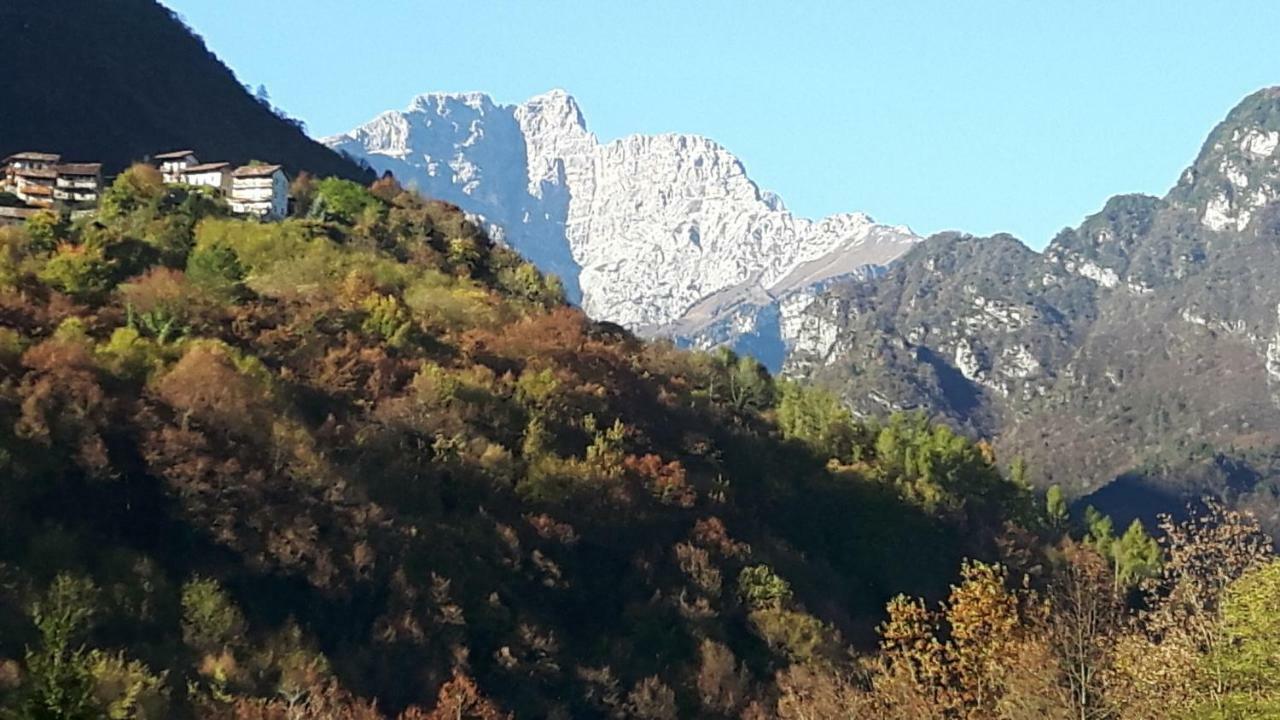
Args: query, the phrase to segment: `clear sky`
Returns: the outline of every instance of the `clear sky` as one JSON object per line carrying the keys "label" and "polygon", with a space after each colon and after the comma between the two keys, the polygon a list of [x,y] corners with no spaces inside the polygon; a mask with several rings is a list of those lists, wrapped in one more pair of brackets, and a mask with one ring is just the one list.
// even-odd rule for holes
{"label": "clear sky", "polygon": [[1280,3],[1274,0],[1215,2],[1128,0],[856,1],[730,0],[163,0],[185,18],[246,84],[267,86],[275,103],[306,122],[316,137],[345,131],[424,92],[481,90],[510,103],[558,86],[577,97],[591,129],[605,141],[633,133],[675,131],[705,134],[734,151],[760,186],[778,192],[794,211],[811,216],[861,209],[882,222],[907,224],[920,233],[956,228],[977,234],[1009,231],[1039,249],[1063,226],[1074,225],[1115,193],[1164,193],[1195,155],[1208,132],[1238,100],[1258,88],[1280,83],[1280,56],[1273,38],[1280,25]]}

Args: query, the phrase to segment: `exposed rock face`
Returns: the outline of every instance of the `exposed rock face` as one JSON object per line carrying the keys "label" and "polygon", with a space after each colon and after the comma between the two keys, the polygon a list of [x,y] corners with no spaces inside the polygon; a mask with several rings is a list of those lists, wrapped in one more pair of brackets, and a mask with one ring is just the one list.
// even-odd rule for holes
{"label": "exposed rock face", "polygon": [[977,434],[994,437],[1004,457],[1026,456],[1040,484],[1057,483],[1125,515],[1173,509],[1186,497],[1210,488],[1253,508],[1273,527],[1280,527],[1280,471],[1280,259],[1280,89],[1252,94],[1213,131],[1195,162],[1166,197],[1117,196],[1077,228],[1062,231],[1040,255],[1005,235],[982,239],[952,234],[933,237],[916,247],[875,283],[837,284],[805,308],[787,370],[831,384],[857,410],[868,415],[889,408],[923,408]]}
{"label": "exposed rock face", "polygon": [[587,312],[651,335],[669,334],[696,345],[731,344],[779,364],[790,339],[783,335],[782,308],[801,309],[795,301],[835,278],[873,276],[919,240],[908,228],[878,225],[862,213],[841,214],[815,221],[792,215],[778,197],[755,186],[737,157],[707,138],[683,134],[633,135],[601,146],[589,131],[574,99],[555,90],[516,106],[496,105],[486,94],[430,94],[417,97],[406,111],[386,113],[352,132],[325,140],[332,147],[365,159],[379,171],[390,170],[402,181],[485,217],[506,241],[543,268],[558,273]]}

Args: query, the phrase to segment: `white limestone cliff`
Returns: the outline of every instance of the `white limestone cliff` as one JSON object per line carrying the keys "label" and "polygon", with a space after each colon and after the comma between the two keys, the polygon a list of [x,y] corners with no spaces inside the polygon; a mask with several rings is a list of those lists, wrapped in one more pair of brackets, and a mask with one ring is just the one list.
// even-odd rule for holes
{"label": "white limestone cliff", "polygon": [[[404,183],[484,217],[500,237],[539,266],[563,277],[573,299],[595,318],[612,320],[648,335],[672,335],[695,344],[733,344],[768,324],[766,343],[786,343],[776,319],[779,300],[839,277],[864,275],[891,262],[920,239],[907,228],[878,225],[862,213],[841,214],[815,221],[793,215],[776,195],[758,188],[735,155],[708,138],[684,134],[632,135],[602,145],[589,130],[575,99],[558,89],[516,105],[499,105],[482,93],[421,95],[404,111],[387,112],[351,132],[324,140],[333,148],[369,162],[379,172],[390,170]],[[749,343],[742,349],[760,351]]]}

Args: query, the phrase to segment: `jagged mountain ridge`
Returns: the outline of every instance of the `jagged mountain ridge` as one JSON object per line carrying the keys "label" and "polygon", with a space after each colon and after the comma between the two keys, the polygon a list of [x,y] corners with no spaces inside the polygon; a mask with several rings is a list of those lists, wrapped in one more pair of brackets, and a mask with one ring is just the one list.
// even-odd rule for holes
{"label": "jagged mountain ridge", "polygon": [[685,134],[633,135],[602,145],[589,130],[575,99],[558,89],[517,105],[500,105],[482,93],[421,95],[404,111],[386,113],[347,134],[325,139],[327,145],[366,160],[379,171],[390,171],[406,183],[484,217],[502,238],[543,268],[565,278],[571,296],[595,317],[611,320],[650,335],[672,334],[692,344],[730,343],[779,360],[787,339],[778,334],[783,325],[769,320],[780,312],[783,298],[803,297],[837,276],[864,277],[887,265],[919,239],[907,228],[878,225],[863,213],[842,214],[815,221],[793,215],[776,195],[758,188],[734,154],[707,138]]}
{"label": "jagged mountain ridge", "polygon": [[1064,230],[1039,254],[1009,236],[978,238],[954,233],[935,236],[917,246],[875,283],[838,284],[806,307],[804,327],[786,370],[833,386],[859,412],[870,414],[898,408],[923,408],[979,435],[995,437],[1004,456],[1026,456],[1040,485],[1059,484],[1124,515],[1148,514],[1178,506],[1187,497],[1208,489],[1255,508],[1272,527],[1280,525],[1274,472],[1280,467],[1280,289],[1273,280],[1280,267],[1280,89],[1271,88],[1247,97],[1210,135],[1194,163],[1165,197],[1119,195],[1076,228]]}

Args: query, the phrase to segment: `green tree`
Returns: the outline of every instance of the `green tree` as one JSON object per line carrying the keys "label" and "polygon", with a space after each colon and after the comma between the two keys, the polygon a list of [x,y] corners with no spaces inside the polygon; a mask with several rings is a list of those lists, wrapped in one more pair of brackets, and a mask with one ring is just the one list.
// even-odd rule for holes
{"label": "green tree", "polygon": [[59,252],[53,255],[37,274],[38,278],[49,286],[80,300],[88,300],[98,297],[110,289],[113,278],[113,267],[99,244],[73,246],[64,245]]}
{"label": "green tree", "polygon": [[1159,545],[1146,531],[1141,522],[1136,519],[1130,524],[1122,536],[1117,537],[1114,532],[1114,523],[1110,517],[1089,506],[1085,512],[1085,532],[1084,543],[1095,550],[1109,561],[1113,578],[1113,588],[1116,592],[1133,587],[1140,581],[1158,574],[1161,566],[1161,553]]}
{"label": "green tree", "polygon": [[369,190],[355,182],[332,177],[321,180],[315,187],[315,197],[310,210],[310,215],[314,217],[318,216],[324,219],[337,220],[351,226],[363,217],[366,208],[373,207],[381,208],[382,204]]}
{"label": "green tree", "polygon": [[157,202],[166,195],[167,189],[159,170],[150,165],[138,163],[120,174],[103,195],[99,212],[105,220],[117,219]]}
{"label": "green tree", "polygon": [[217,245],[200,248],[191,253],[187,261],[186,274],[188,281],[197,288],[217,298],[229,301],[242,297],[245,291],[244,281],[246,273],[235,252],[228,247]]}
{"label": "green tree", "polygon": [[246,629],[246,622],[241,612],[219,583],[215,580],[206,578],[194,578],[183,585],[181,598],[182,608],[182,632],[184,642],[195,651],[202,653],[215,653],[240,642]]}
{"label": "green tree", "polygon": [[52,251],[58,243],[68,239],[69,227],[65,217],[58,213],[50,210],[45,210],[35,214],[26,221],[25,225],[30,241],[30,248],[37,251]]}
{"label": "green tree", "polygon": [[768,565],[762,564],[744,568],[739,574],[738,579],[739,594],[751,609],[777,608],[789,602],[792,596],[792,591],[788,582],[774,573]]}
{"label": "green tree", "polygon": [[1088,506],[1085,510],[1084,518],[1085,528],[1085,535],[1084,542],[1096,550],[1105,557],[1112,558],[1112,545],[1115,541],[1114,524],[1110,517],[1102,513],[1092,506]]}
{"label": "green tree", "polygon": [[96,588],[91,581],[63,574],[56,577],[44,597],[32,606],[31,616],[40,636],[40,646],[26,651],[25,660],[28,677],[23,686],[24,693],[18,717],[34,720],[95,720],[101,716],[94,697],[93,656],[80,642],[87,631],[95,614]]}
{"label": "green tree", "polygon": [[1065,527],[1069,521],[1069,512],[1068,505],[1061,487],[1056,484],[1049,487],[1046,493],[1045,506],[1046,516],[1050,527],[1057,531]]}
{"label": "green tree", "polygon": [[1209,661],[1218,666],[1227,689],[1219,708],[1206,708],[1196,717],[1215,718],[1263,718],[1280,717],[1280,561],[1272,562],[1247,574],[1230,585],[1225,595],[1221,609],[1226,641]]}
{"label": "green tree", "polygon": [[795,382],[782,380],[778,382],[777,422],[785,438],[799,440],[829,457],[850,461],[861,459],[862,447],[865,442],[865,428],[856,423],[852,415],[833,394]]}
{"label": "green tree", "polygon": [[1132,587],[1143,579],[1156,576],[1159,572],[1161,564],[1161,552],[1158,542],[1148,534],[1140,521],[1135,518],[1124,534],[1111,545],[1112,560],[1117,587]]}
{"label": "green tree", "polygon": [[1029,470],[1025,459],[1019,456],[1014,459],[1010,466],[1009,473],[1009,477],[1010,481],[1017,485],[1025,487],[1030,487],[1028,476]]}
{"label": "green tree", "polygon": [[740,356],[727,348],[720,348],[713,355],[716,364],[725,377],[721,385],[724,389],[723,399],[740,410],[754,409],[759,410],[772,406],[774,398],[773,380],[765,367],[751,356]]}

